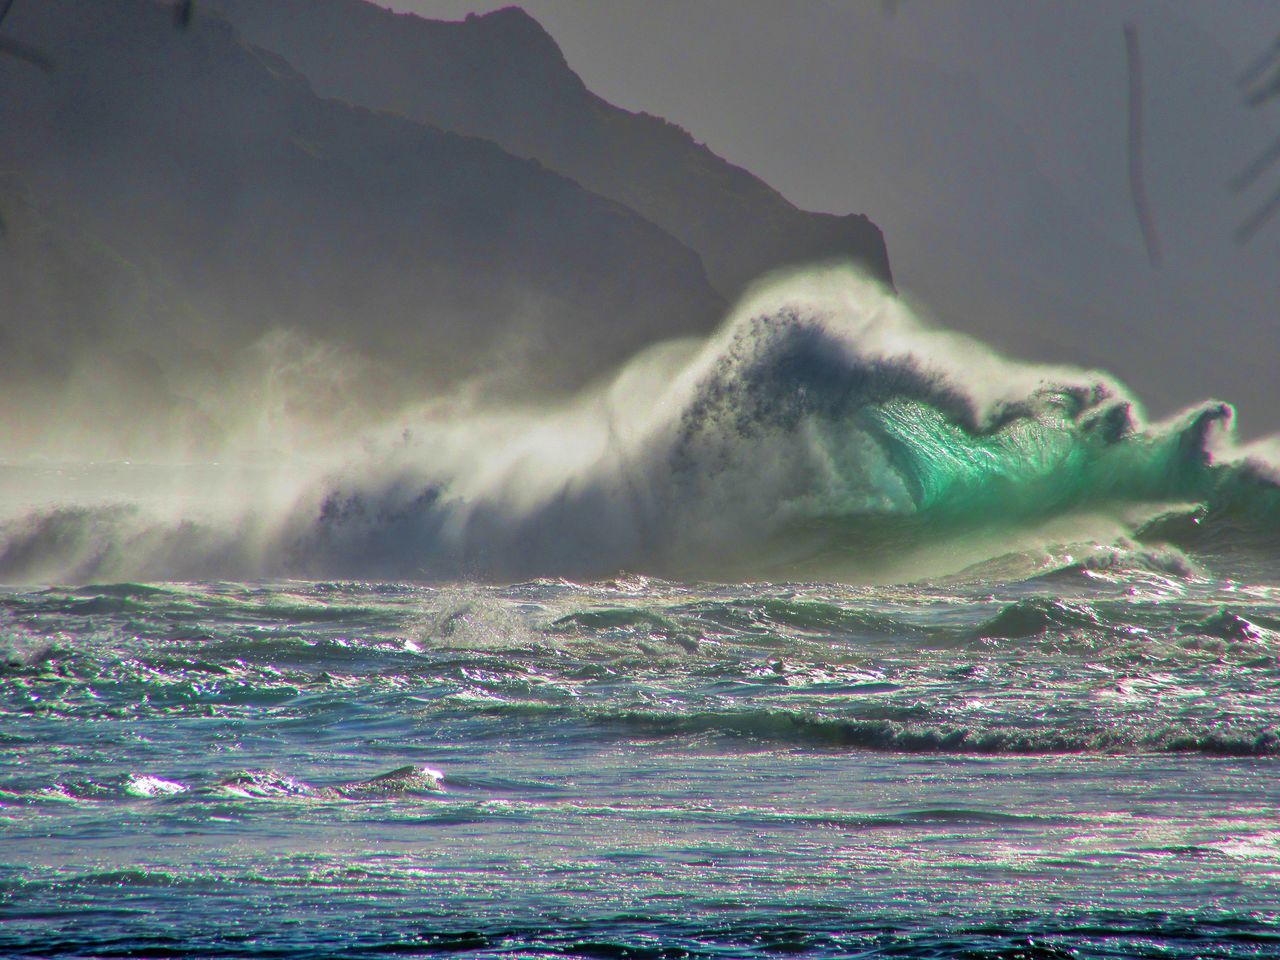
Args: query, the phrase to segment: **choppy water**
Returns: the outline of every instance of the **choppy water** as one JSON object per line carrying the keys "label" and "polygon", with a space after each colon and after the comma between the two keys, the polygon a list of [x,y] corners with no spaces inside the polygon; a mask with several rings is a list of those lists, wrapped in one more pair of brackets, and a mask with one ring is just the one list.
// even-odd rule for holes
{"label": "choppy water", "polygon": [[1080,565],[1060,555],[1042,574],[995,581],[989,570],[920,586],[854,588],[828,584],[682,585],[649,579],[428,587],[386,582],[228,582],[11,590],[1,600],[5,660],[0,687],[0,954],[7,956],[533,956],[1280,957],[1280,588],[1115,564]]}
{"label": "choppy water", "polygon": [[900,301],[832,272],[758,295],[707,342],[641,355],[611,382],[559,408],[431,407],[322,461],[145,468],[129,464],[0,464],[0,584],[0,635],[0,956],[356,958],[407,955],[630,957],[1280,957],[1280,485],[1275,444],[1236,444],[1229,405],[1210,401],[1164,424],[1147,424],[1135,400],[1104,375],[1019,364],[914,320]]}

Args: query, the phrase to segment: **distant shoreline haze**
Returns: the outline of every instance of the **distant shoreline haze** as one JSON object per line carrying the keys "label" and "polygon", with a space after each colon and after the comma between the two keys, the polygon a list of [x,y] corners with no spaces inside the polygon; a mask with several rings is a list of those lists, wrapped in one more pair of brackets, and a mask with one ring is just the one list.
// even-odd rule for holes
{"label": "distant shoreline haze", "polygon": [[0,402],[9,413],[0,431],[4,456],[204,456],[220,450],[321,446],[418,403],[456,396],[467,402],[550,399],[598,381],[647,344],[711,331],[746,284],[772,269],[798,261],[841,258],[891,283],[883,239],[866,217],[806,214],[666,121],[612,108],[586,90],[537,22],[515,9],[453,25],[397,16],[358,0],[316,3],[202,3],[187,30],[176,30],[171,5],[155,0],[16,3],[4,32],[45,53],[58,67],[46,73],[12,57],[0,58],[7,119],[0,127],[0,206],[8,227],[0,267]]}

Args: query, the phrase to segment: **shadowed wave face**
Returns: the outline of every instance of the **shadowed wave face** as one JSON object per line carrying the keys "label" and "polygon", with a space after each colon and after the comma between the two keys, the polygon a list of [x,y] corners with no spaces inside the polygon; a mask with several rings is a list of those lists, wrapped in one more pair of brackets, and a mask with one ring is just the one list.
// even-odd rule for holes
{"label": "shadowed wave face", "polygon": [[289,483],[248,483],[233,507],[204,504],[198,493],[165,514],[144,503],[58,503],[16,513],[4,526],[0,578],[7,581],[275,576],[509,580],[540,576],[599,577],[625,570],[675,577],[739,579],[821,576],[878,582],[941,575],[1013,551],[1043,549],[1048,543],[1115,542],[1136,550],[1132,537],[1223,555],[1236,547],[1267,555],[1274,538],[1277,492],[1269,462],[1232,444],[1230,406],[1208,402],[1165,424],[1147,425],[1123,388],[1101,375],[1013,362],[969,339],[927,327],[902,302],[845,270],[795,274],[756,289],[707,343],[669,343],[636,356],[610,381],[556,408],[433,407],[401,418],[382,434],[360,438],[360,453],[334,469],[278,464],[263,469]]}

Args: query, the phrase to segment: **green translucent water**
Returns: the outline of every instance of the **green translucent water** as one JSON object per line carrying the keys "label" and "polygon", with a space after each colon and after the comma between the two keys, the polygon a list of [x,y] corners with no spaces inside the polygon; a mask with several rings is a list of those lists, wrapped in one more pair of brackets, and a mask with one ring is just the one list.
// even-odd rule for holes
{"label": "green translucent water", "polygon": [[0,463],[0,584],[0,626],[0,956],[342,958],[428,955],[626,957],[1206,958],[1280,956],[1280,491],[1273,462],[1232,442],[1230,407],[1210,402],[1165,425],[1146,424],[1122,389],[1098,376],[1023,366],[913,321],[885,294],[819,276],[795,294],[829,303],[741,312],[702,348],[646,359],[564,408],[453,412],[364,439],[343,461],[180,465]]}

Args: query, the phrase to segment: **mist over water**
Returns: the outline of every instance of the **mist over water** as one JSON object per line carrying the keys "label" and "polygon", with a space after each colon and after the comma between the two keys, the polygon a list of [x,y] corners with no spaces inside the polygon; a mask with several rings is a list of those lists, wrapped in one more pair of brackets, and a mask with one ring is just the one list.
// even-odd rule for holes
{"label": "mist over water", "polygon": [[1231,407],[1213,400],[1154,424],[1122,386],[1102,373],[1023,364],[920,320],[903,300],[833,267],[775,278],[754,289],[711,337],[655,344],[568,401],[500,402],[474,387],[317,430],[307,392],[325,379],[324,353],[297,353],[306,377],[276,376],[268,394],[223,387],[230,420],[257,427],[229,438],[219,460],[6,463],[0,574],[0,600],[0,952],[15,956],[196,953],[211,956],[417,955],[744,958],[777,951],[817,957],[1258,958],[1280,946],[1277,793],[1280,609],[1275,546],[1280,506],[1268,444],[1236,445]]}
{"label": "mist over water", "polygon": [[1162,515],[1248,515],[1252,542],[1269,537],[1276,499],[1264,443],[1243,451],[1233,443],[1231,407],[1210,401],[1165,423],[1146,424],[1137,400],[1104,373],[1014,362],[976,341],[927,324],[906,303],[850,270],[833,266],[770,278],[746,295],[712,337],[651,346],[574,398],[553,403],[489,403],[476,385],[398,408],[379,425],[369,423],[368,407],[348,412],[331,385],[343,382],[342,357],[282,337],[263,350],[257,390],[232,377],[221,386],[231,430],[218,460],[177,465],[102,463],[9,464],[0,577],[11,582],[309,576],[508,581],[538,576],[607,577],[622,571],[715,579],[823,577],[880,582],[943,575],[1009,552],[1042,553],[1056,544],[1099,542],[1125,545]]}
{"label": "mist over water", "polygon": [[[204,956],[303,960],[438,955],[743,960],[767,954],[981,960],[1193,959],[1280,956],[1280,437],[1242,445],[1228,395],[1153,421],[1142,408],[1190,393],[1153,390],[1149,366],[1188,371],[1172,341],[1116,344],[1105,301],[1132,284],[1073,284],[1070,262],[1033,243],[1031,273],[992,257],[976,276],[1001,305],[980,323],[963,295],[939,297],[940,323],[895,290],[880,229],[863,215],[807,214],[667,121],[610,107],[586,88],[547,31],[515,7],[448,25],[408,19],[359,0],[42,0],[1,10],[0,55],[18,43],[56,60],[56,71],[0,56],[0,240],[0,873],[0,956]],[[976,221],[1025,239],[1002,209],[942,192],[947,230],[913,230],[913,241],[959,257]],[[880,100],[875,57],[852,58],[844,37],[837,71]],[[1033,231],[1070,245],[1070,222],[1032,190]],[[1033,355],[1102,359],[1097,370],[1014,361],[1030,343],[1086,347]],[[1020,196],[1017,154],[994,137],[1001,189]],[[760,68],[715,4],[704,8],[741,62]],[[1027,309],[1026,284],[1046,269],[1053,311]],[[835,254],[839,261],[764,277],[726,309],[750,277]],[[769,10],[771,64],[792,13]],[[948,180],[971,187],[960,156],[943,158]],[[900,196],[911,164],[881,165]],[[966,137],[993,130],[947,109]],[[1127,262],[1090,243],[1117,278]],[[1183,346],[1216,337],[1215,314]],[[1241,383],[1246,405],[1267,389]]]}

